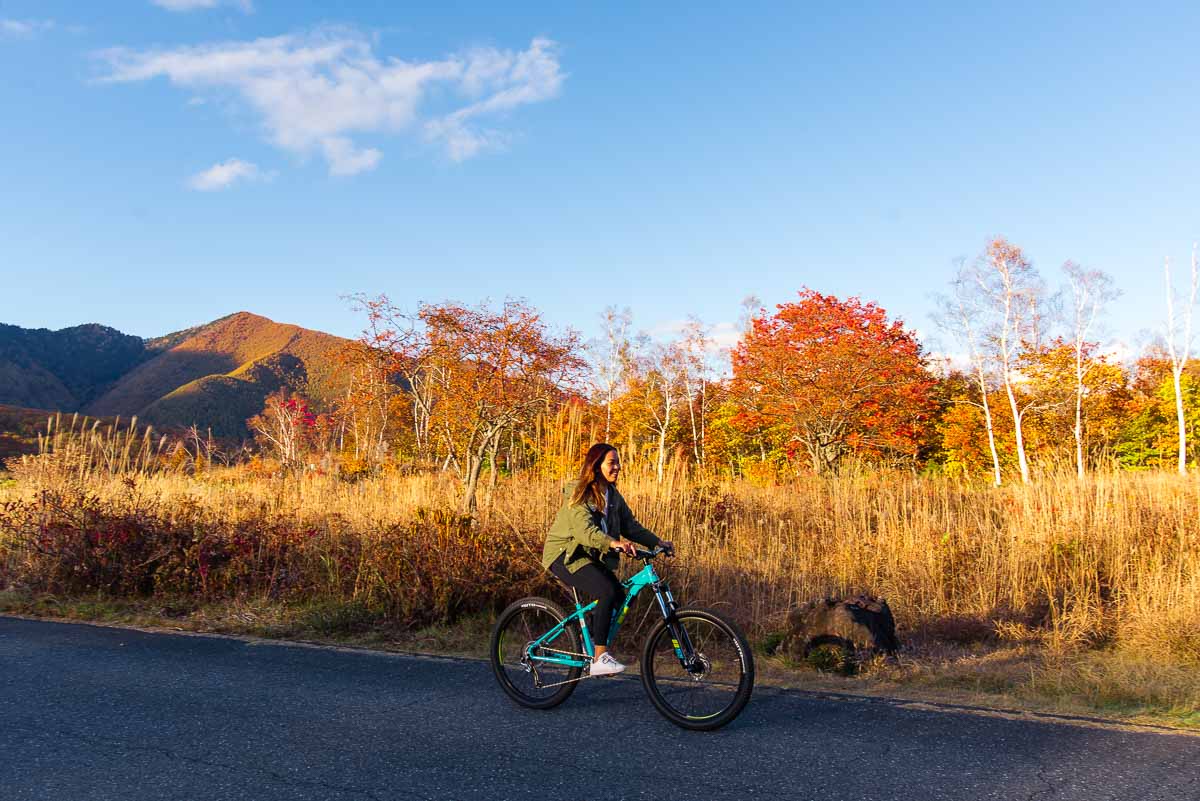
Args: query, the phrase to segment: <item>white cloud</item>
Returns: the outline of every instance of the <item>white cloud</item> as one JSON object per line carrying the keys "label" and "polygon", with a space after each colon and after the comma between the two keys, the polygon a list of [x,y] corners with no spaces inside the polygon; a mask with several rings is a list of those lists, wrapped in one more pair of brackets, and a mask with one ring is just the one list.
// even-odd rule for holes
{"label": "white cloud", "polygon": [[341,176],[353,175],[357,173],[374,169],[382,158],[382,153],[376,148],[358,148],[346,137],[329,137],[321,140],[322,150],[329,164],[330,174]]}
{"label": "white cloud", "polygon": [[1133,364],[1140,355],[1140,350],[1136,347],[1128,342],[1121,340],[1114,340],[1099,349],[1099,353],[1104,356],[1111,362],[1119,364]]}
{"label": "white cloud", "polygon": [[743,332],[739,325],[732,322],[722,322],[715,324],[710,334],[711,345],[709,349],[721,350],[732,349],[741,341]]}
{"label": "white cloud", "polygon": [[935,350],[927,353],[926,358],[927,364],[931,372],[936,376],[945,378],[955,371],[973,375],[974,367],[968,351],[951,351]]}
{"label": "white cloud", "polygon": [[471,130],[456,120],[443,118],[426,122],[424,126],[425,141],[440,143],[444,146],[447,156],[452,160],[458,162],[464,161],[486,150],[502,150],[507,140],[505,136],[495,131]]}
{"label": "white cloud", "polygon": [[211,9],[223,5],[230,5],[238,8],[245,13],[252,13],[254,9],[252,0],[151,0],[151,4],[172,12],[186,12],[204,9]]}
{"label": "white cloud", "polygon": [[190,188],[199,191],[214,191],[226,189],[239,181],[252,181],[270,179],[269,175],[265,174],[254,164],[235,158],[230,158],[211,167],[191,177],[187,183]]}
{"label": "white cloud", "polygon": [[505,137],[493,131],[473,131],[466,126],[471,119],[550,99],[557,95],[564,77],[560,71],[555,43],[546,39],[538,38],[533,40],[529,49],[519,54],[503,53],[495,51],[474,51],[460,82],[463,90],[474,96],[482,95],[491,87],[499,85],[503,87],[467,106],[425,123],[426,138],[445,141],[449,157],[458,162],[471,157],[483,150],[503,147]]}
{"label": "white cloud", "polygon": [[[703,350],[711,355],[720,354],[733,348],[739,343],[742,337],[742,331],[738,324],[727,321],[711,324],[708,328]],[[651,336],[658,339],[677,339],[681,337],[691,323],[685,320],[675,320],[657,324],[650,329]]]}
{"label": "white cloud", "polygon": [[[482,127],[480,120],[499,117],[521,106],[555,98],[565,78],[559,67],[556,43],[536,37],[525,51],[479,48],[438,60],[414,61],[379,57],[368,38],[349,28],[325,28],[314,33],[159,50],[110,49],[97,54],[107,69],[102,82],[127,83],[163,78],[178,86],[208,92],[227,90],[258,114],[268,140],[278,147],[301,156],[318,155],[326,160],[331,175],[350,175],[375,168],[383,157],[381,150],[356,143],[354,135],[420,131],[425,141],[439,145],[450,159],[460,162],[485,150],[501,148],[509,139],[504,133]],[[440,111],[426,111],[441,103]]]}
{"label": "white cloud", "polygon": [[4,18],[0,20],[0,34],[18,37],[30,37],[36,34],[51,30],[57,26],[53,20],[21,20]]}

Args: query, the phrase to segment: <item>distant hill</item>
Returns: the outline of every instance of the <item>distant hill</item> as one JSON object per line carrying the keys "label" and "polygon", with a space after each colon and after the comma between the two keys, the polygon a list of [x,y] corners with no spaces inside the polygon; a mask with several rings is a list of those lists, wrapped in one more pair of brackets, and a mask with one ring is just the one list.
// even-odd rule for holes
{"label": "distant hill", "polygon": [[45,329],[27,329],[0,323],[0,404],[50,410],[77,411],[93,401],[138,364],[153,356],[155,351],[148,349],[144,340],[98,324],[89,324],[53,331]]}
{"label": "distant hill", "polygon": [[55,332],[0,326],[0,404],[46,410],[79,411],[94,417],[133,416],[159,427],[187,427],[193,423],[219,437],[236,438],[246,436],[245,419],[261,411],[266,396],[284,386],[318,400],[328,399],[340,390],[335,356],[350,340],[241,312],[199,326],[145,341],[99,325],[80,326]]}

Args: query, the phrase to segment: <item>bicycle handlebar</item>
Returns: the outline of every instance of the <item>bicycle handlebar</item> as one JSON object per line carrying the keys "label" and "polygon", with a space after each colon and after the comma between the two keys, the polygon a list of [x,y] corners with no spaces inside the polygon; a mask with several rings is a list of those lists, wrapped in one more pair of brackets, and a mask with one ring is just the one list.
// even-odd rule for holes
{"label": "bicycle handlebar", "polygon": [[642,559],[647,561],[664,554],[672,557],[674,553],[673,549],[669,549],[661,546],[658,546],[653,549],[648,551],[639,548],[635,549],[635,553],[632,558]]}

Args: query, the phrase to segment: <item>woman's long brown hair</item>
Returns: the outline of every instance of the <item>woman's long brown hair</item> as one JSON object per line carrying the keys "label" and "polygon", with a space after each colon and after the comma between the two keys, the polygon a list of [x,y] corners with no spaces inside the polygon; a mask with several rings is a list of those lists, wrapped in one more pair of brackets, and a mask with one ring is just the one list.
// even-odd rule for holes
{"label": "woman's long brown hair", "polygon": [[581,504],[589,494],[595,508],[602,513],[606,512],[605,505],[605,496],[609,483],[600,472],[600,465],[610,451],[617,451],[615,447],[606,443],[596,443],[589,448],[585,456],[579,475],[577,483],[571,497],[571,505]]}

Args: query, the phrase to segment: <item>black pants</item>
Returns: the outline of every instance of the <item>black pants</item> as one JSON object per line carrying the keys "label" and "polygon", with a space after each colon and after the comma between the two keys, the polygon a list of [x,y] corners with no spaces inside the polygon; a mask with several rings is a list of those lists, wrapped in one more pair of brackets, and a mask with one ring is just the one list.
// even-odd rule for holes
{"label": "black pants", "polygon": [[567,570],[564,563],[565,554],[559,556],[550,566],[550,572],[557,578],[578,590],[585,598],[597,600],[597,606],[593,609],[591,626],[593,642],[598,645],[607,645],[613,610],[624,602],[625,594],[624,588],[611,570],[596,561],[591,561],[572,573]]}

